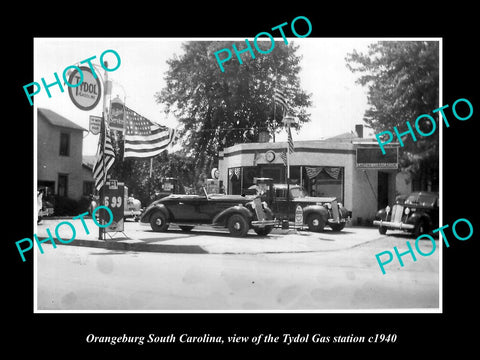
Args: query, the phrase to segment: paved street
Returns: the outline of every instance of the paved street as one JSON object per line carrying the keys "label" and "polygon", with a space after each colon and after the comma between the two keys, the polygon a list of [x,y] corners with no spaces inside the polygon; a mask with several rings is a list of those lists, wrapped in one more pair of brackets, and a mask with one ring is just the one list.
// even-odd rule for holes
{"label": "paved street", "polygon": [[[37,310],[193,310],[240,310],[245,311],[262,310],[355,310],[435,309],[439,307],[439,262],[438,239],[436,253],[427,257],[418,256],[415,263],[408,254],[402,258],[406,266],[400,267],[397,259],[385,266],[386,275],[382,274],[374,255],[397,246],[400,252],[406,250],[405,240],[410,240],[413,247],[415,240],[402,232],[390,232],[384,237],[374,228],[348,227],[341,233],[328,232],[316,233],[278,230],[266,237],[258,237],[252,232],[245,238],[232,238],[224,231],[214,231],[208,228],[196,229],[189,233],[184,233],[174,228],[165,233],[154,233],[149,228],[133,222],[126,222],[125,229],[126,239],[122,233],[107,242],[95,240],[98,230],[90,220],[86,221],[92,234],[83,236],[83,228],[75,223],[78,238],[69,245],[58,245],[56,249],[49,243],[44,243],[44,254],[37,253]],[[122,242],[127,244],[174,245],[175,252],[163,251],[161,247],[142,248],[106,247],[105,243],[116,244]],[[61,220],[47,220],[36,231],[40,237],[48,226],[51,232]],[[432,245],[427,241],[421,244],[422,251],[427,254]],[[65,238],[70,239],[67,226]]]}

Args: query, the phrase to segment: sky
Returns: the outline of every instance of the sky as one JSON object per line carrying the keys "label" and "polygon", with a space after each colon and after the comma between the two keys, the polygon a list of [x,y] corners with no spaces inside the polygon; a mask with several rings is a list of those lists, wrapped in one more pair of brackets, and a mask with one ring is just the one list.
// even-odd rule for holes
{"label": "sky", "polygon": [[[34,81],[40,83],[43,77],[48,85],[55,81],[54,72],[61,78],[64,68],[96,55],[92,63],[98,65],[100,56],[106,50],[115,50],[121,58],[121,63],[117,70],[108,73],[109,78],[113,83],[111,98],[119,96],[128,107],[152,121],[170,127],[176,127],[178,122],[172,115],[166,116],[162,105],[156,103],[154,95],[165,86],[164,75],[168,69],[167,60],[182,53],[181,43],[190,39],[186,38],[35,38],[34,43]],[[318,140],[354,130],[356,124],[364,124],[362,119],[367,106],[367,89],[356,83],[357,76],[346,67],[345,56],[355,49],[360,52],[366,52],[367,46],[376,39],[346,38],[306,38],[300,39],[294,37],[287,40],[299,45],[298,54],[302,57],[300,75],[301,85],[305,91],[311,95],[312,106],[307,110],[311,115],[311,122],[304,125],[298,132],[293,131],[293,140]],[[88,130],[90,115],[101,116],[102,100],[94,110],[86,111],[78,109],[71,101],[65,85],[63,94],[57,85],[49,88],[51,95],[50,99],[43,88],[34,98],[35,106],[52,110]],[[84,132],[83,155],[95,155],[99,136]],[[117,62],[115,57],[110,51],[104,56],[112,68]],[[276,141],[286,141],[286,133],[276,134]],[[209,38],[203,40],[228,40],[228,38]],[[371,135],[371,130],[365,129],[365,136]],[[231,38],[232,41],[245,39]],[[284,41],[281,37],[274,41]],[[28,106],[28,98],[24,98]]]}

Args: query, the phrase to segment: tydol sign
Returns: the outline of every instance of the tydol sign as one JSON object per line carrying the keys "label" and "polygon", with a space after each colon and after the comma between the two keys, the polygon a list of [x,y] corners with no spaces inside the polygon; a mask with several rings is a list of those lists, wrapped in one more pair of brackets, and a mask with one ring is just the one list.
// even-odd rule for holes
{"label": "tydol sign", "polygon": [[69,96],[74,104],[80,109],[86,111],[94,109],[100,101],[101,95],[101,84],[99,78],[94,76],[90,69],[87,67],[79,67],[80,71],[75,70],[71,73],[68,81],[71,85],[68,89]]}

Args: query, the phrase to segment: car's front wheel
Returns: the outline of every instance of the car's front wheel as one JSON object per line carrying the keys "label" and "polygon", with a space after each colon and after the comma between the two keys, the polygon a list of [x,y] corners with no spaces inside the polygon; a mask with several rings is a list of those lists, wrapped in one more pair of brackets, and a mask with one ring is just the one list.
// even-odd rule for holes
{"label": "car's front wheel", "polygon": [[194,227],[194,226],[181,225],[179,226],[180,228],[183,232],[187,232],[191,231]]}
{"label": "car's front wheel", "polygon": [[256,235],[265,236],[267,235],[272,231],[273,227],[271,226],[266,226],[262,228],[254,228],[254,231],[258,234]]}
{"label": "car's front wheel", "polygon": [[158,232],[163,232],[167,230],[169,226],[169,225],[166,218],[164,214],[160,212],[155,212],[157,213],[152,214],[150,218],[150,224],[153,231]]}
{"label": "car's front wheel", "polygon": [[331,226],[329,227],[331,227],[333,231],[338,232],[344,229],[345,225],[345,223],[333,223],[329,225]]}
{"label": "car's front wheel", "polygon": [[247,221],[244,216],[243,216],[239,214],[234,214],[229,218],[227,226],[231,236],[239,237],[243,237],[247,235],[249,228],[248,222]]}
{"label": "car's front wheel", "polygon": [[308,217],[307,222],[308,227],[310,231],[317,232],[322,232],[325,226],[325,222],[323,218],[320,214],[313,214]]}
{"label": "car's front wheel", "polygon": [[385,235],[387,232],[387,228],[384,226],[379,226],[378,230],[381,235]]}
{"label": "car's front wheel", "polygon": [[429,232],[428,223],[424,219],[420,219],[415,226],[413,232],[414,237],[416,238],[421,235]]}

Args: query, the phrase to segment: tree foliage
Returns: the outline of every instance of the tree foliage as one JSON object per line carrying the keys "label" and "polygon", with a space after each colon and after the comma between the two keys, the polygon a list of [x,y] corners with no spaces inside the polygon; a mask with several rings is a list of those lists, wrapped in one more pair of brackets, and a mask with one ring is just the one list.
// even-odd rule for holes
{"label": "tree foliage", "polygon": [[[219,150],[237,143],[258,141],[259,132],[267,129],[278,132],[282,129],[280,112],[277,106],[274,117],[273,95],[275,86],[286,94],[291,114],[298,117],[300,125],[310,120],[306,110],[310,103],[310,96],[301,89],[298,74],[300,70],[300,58],[296,53],[298,47],[291,43],[286,45],[277,41],[272,52],[268,54],[257,54],[254,60],[249,52],[241,54],[243,64],[239,63],[232,48],[233,42],[239,50],[246,48],[246,42],[218,41],[195,41],[183,43],[184,53],[180,56],[175,56],[168,61],[169,69],[165,76],[166,86],[155,95],[157,102],[165,104],[167,113],[171,112],[180,120],[179,135],[187,156],[194,158],[198,171],[205,171],[212,167],[217,160]],[[221,72],[213,53],[224,48],[229,48],[232,52],[232,59],[224,64],[225,72]],[[261,48],[268,50],[270,43],[257,42]]]}
{"label": "tree foliage", "polygon": [[[439,91],[439,43],[435,41],[381,41],[370,45],[367,54],[355,52],[347,55],[347,66],[352,72],[361,74],[356,82],[368,87],[368,102],[370,106],[365,112],[364,121],[377,133],[388,130],[392,132],[395,125],[401,133],[407,130],[406,121],[410,123],[413,128],[417,117],[423,114],[429,114],[433,116],[432,111],[438,107]],[[416,143],[410,135],[404,141],[405,146],[401,148],[401,167],[417,175],[423,167],[424,172],[432,173],[426,181],[434,182],[439,180],[434,178],[438,175],[438,167],[439,133],[437,124],[437,129],[431,136],[423,137],[416,133]],[[425,118],[419,122],[419,127],[423,133],[429,133],[432,129],[432,124]]]}
{"label": "tree foliage", "polygon": [[[196,181],[193,160],[180,151],[170,153],[166,150],[162,152],[157,156],[152,158],[152,164],[150,158],[123,158],[123,138],[117,138],[112,141],[115,149],[116,159],[110,171],[109,172],[112,178],[124,182],[129,190],[129,194],[133,194],[138,199],[146,206],[155,198],[155,193],[161,191],[163,178],[172,177],[178,179],[180,190],[182,193],[185,187],[194,188]],[[152,170],[150,173],[150,165]]]}

